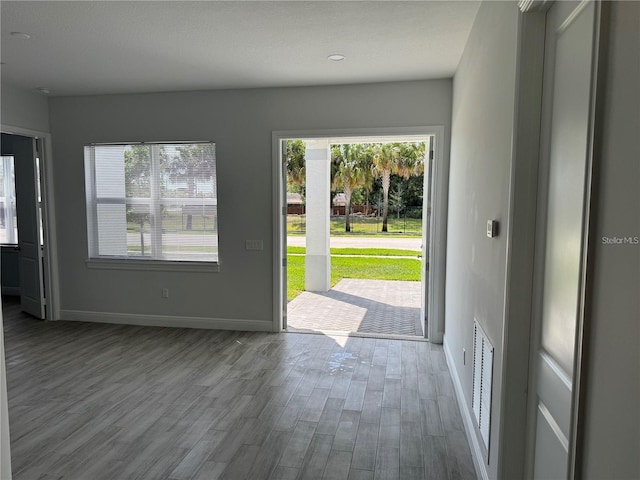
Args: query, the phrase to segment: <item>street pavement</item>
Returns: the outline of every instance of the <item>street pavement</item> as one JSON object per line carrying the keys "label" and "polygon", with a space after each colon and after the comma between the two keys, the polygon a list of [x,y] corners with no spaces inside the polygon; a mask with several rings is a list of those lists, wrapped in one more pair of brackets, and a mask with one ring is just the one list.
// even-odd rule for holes
{"label": "street pavement", "polygon": [[[331,236],[329,245],[333,248],[379,248],[400,249],[420,251],[422,242],[420,237],[399,238],[389,237],[339,236]],[[203,236],[192,234],[164,233],[162,242],[166,245],[197,246],[203,243]],[[287,236],[287,246],[306,246],[306,236]],[[140,245],[140,233],[127,233],[128,245]],[[207,237],[206,241],[207,245],[217,246],[217,237],[212,235]],[[151,239],[149,233],[144,233],[145,245],[150,245]]]}
{"label": "street pavement", "polygon": [[[330,239],[330,248],[378,248],[401,249],[421,251],[422,240],[420,237],[404,238],[382,237],[339,236],[332,236]],[[306,238],[303,236],[287,236],[287,246],[306,246]]]}

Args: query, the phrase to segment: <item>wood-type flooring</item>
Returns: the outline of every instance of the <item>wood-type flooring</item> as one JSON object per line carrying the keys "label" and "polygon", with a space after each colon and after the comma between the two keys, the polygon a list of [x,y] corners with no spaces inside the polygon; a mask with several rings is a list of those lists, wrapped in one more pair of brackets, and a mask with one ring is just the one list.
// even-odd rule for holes
{"label": "wood-type flooring", "polygon": [[349,480],[476,479],[465,432],[442,347],[425,342],[287,333],[278,334],[130,326],[75,322],[41,322],[21,313],[17,302],[4,299],[4,322],[13,480],[231,479],[338,479]]}

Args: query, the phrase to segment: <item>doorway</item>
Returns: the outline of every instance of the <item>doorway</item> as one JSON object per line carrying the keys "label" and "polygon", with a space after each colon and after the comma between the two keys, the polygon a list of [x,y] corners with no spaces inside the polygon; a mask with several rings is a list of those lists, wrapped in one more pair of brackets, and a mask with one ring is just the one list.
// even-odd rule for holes
{"label": "doorway", "polygon": [[47,297],[47,287],[50,279],[48,235],[46,231],[46,217],[44,195],[45,189],[42,176],[46,145],[45,137],[21,131],[17,133],[3,127],[1,143],[3,176],[2,195],[2,267],[2,281],[3,293],[19,297],[21,310],[39,319],[52,319],[53,315]]}
{"label": "doorway", "polygon": [[[371,310],[370,321],[377,315],[387,316],[394,303],[387,300],[379,301],[372,293],[379,292],[383,289],[359,284],[370,280],[343,279],[332,290],[328,285],[330,273],[322,271],[324,265],[330,265],[337,245],[329,245],[329,213],[340,213],[341,217],[334,217],[333,223],[342,222],[346,231],[370,228],[366,223],[379,221],[378,230],[382,227],[381,216],[377,221],[375,217],[365,218],[366,211],[347,214],[349,201],[345,203],[346,191],[342,190],[337,202],[331,200],[328,190],[331,176],[326,172],[306,171],[314,179],[324,175],[325,186],[321,186],[323,201],[313,200],[314,192],[301,192],[307,194],[306,204],[314,203],[329,211],[320,213],[326,218],[313,226],[313,216],[292,201],[291,191],[287,200],[287,176],[286,165],[287,153],[287,141],[294,140],[310,142],[313,157],[324,149],[324,165],[330,165],[331,149],[342,149],[365,145],[382,144],[415,143],[422,142],[426,149],[424,165],[424,182],[420,192],[423,199],[423,207],[419,213],[420,218],[414,223],[421,226],[413,246],[418,273],[419,282],[409,282],[419,284],[413,293],[404,291],[404,297],[412,295],[420,336],[440,342],[442,329],[440,322],[439,302],[428,302],[432,296],[437,299],[443,284],[440,272],[444,271],[437,258],[442,243],[438,242],[437,233],[441,233],[442,211],[445,203],[439,201],[446,189],[436,187],[443,174],[442,155],[442,127],[422,127],[410,129],[371,130],[318,132],[273,132],[274,156],[274,210],[277,214],[274,244],[274,331],[282,331],[288,327],[287,268],[288,264],[287,215],[295,209],[308,218],[294,220],[294,228],[304,225],[308,250],[303,254],[316,256],[311,263],[320,264],[320,274],[313,274],[326,285],[324,293],[317,293],[321,288],[307,286],[306,290],[314,291],[325,305],[320,307],[322,317],[332,316],[330,303],[338,303],[351,309],[361,319]],[[393,214],[396,224],[398,214],[397,207],[388,214]],[[386,307],[386,313],[380,309],[376,314],[373,307]],[[346,236],[340,236],[336,242],[344,243]],[[368,206],[362,206],[357,210],[371,208],[371,202]],[[295,263],[300,263],[300,258],[294,258]],[[397,201],[399,192],[393,192]],[[311,284],[319,285],[317,278]],[[324,229],[318,236],[318,228]]]}

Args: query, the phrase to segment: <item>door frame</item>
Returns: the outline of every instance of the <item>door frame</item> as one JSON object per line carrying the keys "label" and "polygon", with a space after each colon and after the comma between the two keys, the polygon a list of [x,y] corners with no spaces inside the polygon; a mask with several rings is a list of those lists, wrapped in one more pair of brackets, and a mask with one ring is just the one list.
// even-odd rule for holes
{"label": "door frame", "polygon": [[57,254],[55,213],[54,202],[54,191],[52,175],[53,170],[52,163],[52,142],[51,133],[3,124],[0,124],[0,131],[3,133],[30,137],[41,141],[42,150],[39,154],[40,162],[40,174],[42,211],[43,245],[44,266],[43,271],[46,294],[46,320],[60,320],[60,312]]}
{"label": "door frame", "polygon": [[[521,33],[519,47],[517,109],[514,121],[514,164],[511,178],[513,234],[508,241],[508,270],[506,292],[505,316],[513,325],[521,317],[521,329],[508,329],[509,339],[505,339],[505,354],[508,360],[519,364],[504,375],[503,384],[513,383],[511,390],[503,389],[506,410],[512,404],[511,414],[504,415],[501,422],[500,471],[509,479],[519,470],[517,464],[523,459],[520,472],[526,478],[532,478],[534,464],[536,385],[537,378],[536,359],[540,336],[541,273],[544,259],[541,246],[545,233],[543,226],[546,188],[548,181],[548,169],[541,156],[540,136],[541,130],[542,81],[546,24],[546,14],[554,2],[547,0],[521,0],[518,5],[522,13],[519,18]],[[606,48],[602,33],[607,11],[606,1],[582,0],[582,2],[595,1],[595,9],[587,151],[577,324],[570,424],[568,479],[580,478],[582,420],[584,416],[584,380],[582,376],[587,360],[585,347],[588,343],[588,327],[590,312],[588,299],[592,284],[593,250],[597,239],[593,219],[596,187],[592,179],[598,163],[593,154],[597,140],[597,113],[602,96],[604,67],[603,54]],[[521,385],[517,378],[525,378],[524,390],[526,402],[522,402],[522,393],[517,391]],[[520,220],[520,233],[514,226],[518,218],[527,220]],[[524,424],[524,438],[516,432]],[[524,354],[515,350],[527,345]],[[516,407],[517,402],[526,406]]]}
{"label": "door frame", "polygon": [[429,262],[428,303],[427,307],[428,323],[428,331],[424,334],[431,342],[442,343],[444,332],[444,301],[448,188],[448,160],[444,156],[445,126],[417,126],[412,127],[370,128],[323,130],[285,130],[272,132],[272,181],[273,245],[272,249],[273,261],[273,309],[272,332],[281,332],[283,328],[283,318],[286,314],[286,304],[284,297],[286,274],[284,268],[286,268],[286,235],[284,235],[286,224],[286,185],[283,180],[282,171],[283,163],[281,145],[283,140],[306,138],[326,138],[384,136],[432,136],[434,143],[434,155],[432,173],[432,190],[431,194],[432,210],[430,226],[432,240],[429,244],[429,259],[422,259]]}
{"label": "door frame", "polygon": [[[538,165],[539,161],[544,50],[547,12],[554,2],[550,0],[519,0],[516,88],[516,106],[513,123],[512,162],[510,177],[509,223],[511,227],[507,233],[507,270],[505,278],[503,357],[502,395],[501,400],[503,411],[499,426],[498,477],[503,478],[531,478],[533,461],[531,448],[533,420],[529,413],[535,376],[534,365],[531,361],[530,346],[536,342],[535,302],[539,300],[534,294],[534,268],[539,268],[540,260],[535,254],[538,231]],[[593,281],[591,277],[592,257],[596,235],[593,223],[594,186],[591,182],[590,198],[586,198],[587,219],[582,239],[585,243],[582,274],[586,276],[583,280],[580,294],[582,301],[580,351],[575,372],[579,373],[586,363],[590,312],[587,298]],[[594,140],[598,141],[595,117],[604,83],[598,80],[603,78],[605,42],[601,32],[609,11],[606,2],[596,2],[596,33],[592,77],[593,82],[590,117],[591,142],[588,149],[591,172],[597,169],[597,159],[593,159]],[[582,428],[584,384],[577,383],[574,391],[572,432],[571,475],[577,479],[580,475],[581,454],[580,433]],[[473,455],[477,468],[487,479],[486,466],[480,456]]]}

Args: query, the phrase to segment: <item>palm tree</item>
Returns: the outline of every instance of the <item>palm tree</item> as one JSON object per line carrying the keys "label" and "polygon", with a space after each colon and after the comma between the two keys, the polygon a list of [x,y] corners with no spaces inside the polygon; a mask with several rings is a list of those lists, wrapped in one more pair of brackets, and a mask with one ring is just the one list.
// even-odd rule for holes
{"label": "palm tree", "polygon": [[[149,146],[143,145],[133,145],[124,151],[125,165],[125,190],[127,198],[150,198],[151,158],[150,150]],[[145,256],[144,227],[145,223],[151,221],[150,211],[148,206],[144,206],[127,204],[126,211],[126,216],[127,222],[135,223],[140,225],[140,237],[141,255]]]}
{"label": "palm tree", "polygon": [[[195,198],[202,195],[198,193],[198,181],[210,181],[215,175],[215,146],[212,144],[195,144],[178,147],[176,148],[177,154],[168,157],[163,160],[165,170],[171,179],[175,181],[182,181],[186,182],[187,190],[187,198]],[[187,217],[186,230],[192,230],[192,214],[190,208]],[[215,195],[215,192],[208,192],[209,195]]]}
{"label": "palm tree", "polygon": [[417,143],[406,143],[402,144],[401,148],[405,166],[408,169],[410,176],[418,176],[423,174],[425,169],[425,152],[426,144],[422,141]]}
{"label": "palm tree", "polygon": [[332,145],[332,163],[335,167],[332,183],[334,189],[342,188],[345,195],[345,218],[346,216],[345,231],[351,232],[350,213],[351,215],[351,197],[353,192],[367,183],[368,175],[366,164],[367,157],[364,146],[359,144]]}
{"label": "palm tree", "polygon": [[306,146],[304,140],[288,140],[286,143],[286,157],[287,183],[292,186],[296,186],[300,193],[304,195],[304,190],[306,179],[305,158]]}
{"label": "palm tree", "polygon": [[372,171],[375,177],[380,177],[382,181],[383,199],[383,219],[382,232],[388,232],[388,220],[389,192],[391,175],[395,174],[405,179],[418,174],[424,170],[424,143],[388,143],[374,145],[372,150]]}

